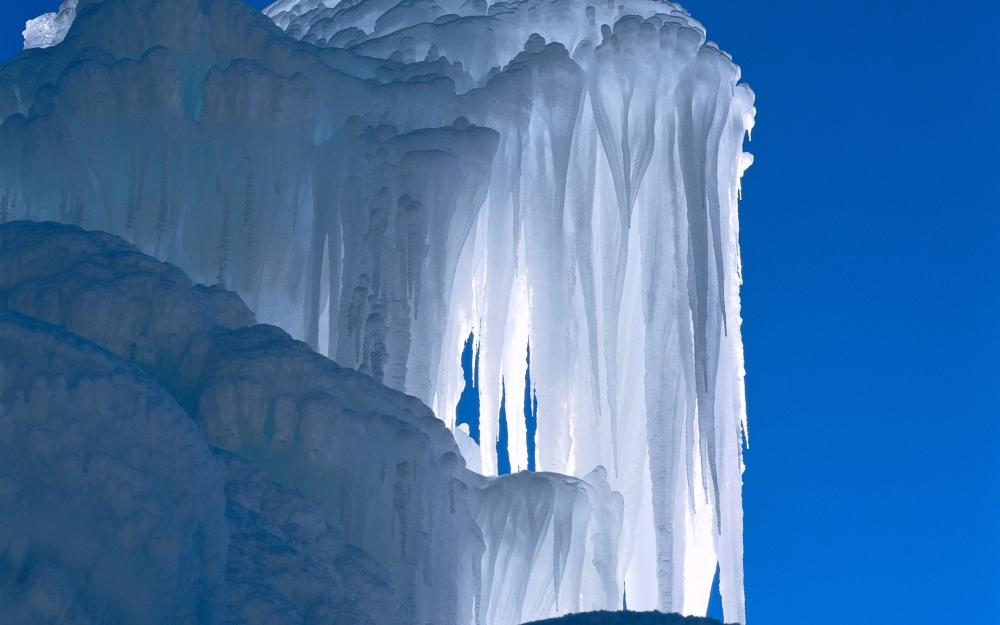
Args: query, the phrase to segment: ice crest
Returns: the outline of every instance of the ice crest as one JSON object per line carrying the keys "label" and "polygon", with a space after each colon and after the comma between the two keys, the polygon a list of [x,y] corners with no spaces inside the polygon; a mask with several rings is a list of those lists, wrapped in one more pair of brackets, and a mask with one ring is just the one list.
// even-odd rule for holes
{"label": "ice crest", "polygon": [[26,22],[23,34],[25,50],[33,48],[46,48],[60,43],[65,37],[76,16],[78,0],[64,0],[57,12],[49,12]]}

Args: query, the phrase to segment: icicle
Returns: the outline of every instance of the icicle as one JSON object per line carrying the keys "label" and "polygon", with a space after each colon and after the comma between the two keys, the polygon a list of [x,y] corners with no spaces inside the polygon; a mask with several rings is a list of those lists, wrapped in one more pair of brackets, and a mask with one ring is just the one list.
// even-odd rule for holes
{"label": "icicle", "polygon": [[[741,176],[753,159],[742,147],[754,124],[753,97],[730,58],[706,40],[704,28],[678,6],[649,0],[540,2],[488,6],[485,2],[384,6],[373,0],[328,6],[319,0],[281,0],[265,10],[283,34],[251,12],[222,7],[191,39],[176,29],[150,28],[148,15],[103,3],[109,19],[76,19],[70,40],[0,65],[0,222],[23,218],[69,221],[107,230],[183,268],[195,281],[233,286],[263,322],[278,325],[336,361],[423,401],[451,428],[461,387],[461,347],[475,334],[483,441],[479,470],[494,475],[500,404],[506,409],[512,470],[529,469],[532,456],[521,402],[537,402],[537,468],[587,480],[510,476],[498,481],[463,472],[457,492],[438,483],[433,499],[450,520],[425,520],[417,510],[424,467],[405,454],[371,461],[372,476],[410,461],[412,505],[372,502],[396,515],[402,543],[379,532],[371,549],[398,574],[432,548],[471,576],[447,583],[443,563],[405,576],[407,604],[420,622],[507,625],[584,606],[615,606],[627,578],[631,608],[700,611],[717,560],[726,618],[743,622],[741,470],[746,433],[739,298],[738,202]],[[478,588],[468,604],[432,596],[462,613],[452,618],[428,608],[422,594],[457,589]],[[366,502],[338,513],[362,537]],[[436,522],[466,537],[453,554]],[[524,537],[505,536],[501,527],[530,525]],[[146,210],[150,184],[159,194],[155,214]],[[186,20],[193,4],[168,4]],[[130,36],[108,37],[108,23]],[[531,385],[524,381],[530,346]]]}

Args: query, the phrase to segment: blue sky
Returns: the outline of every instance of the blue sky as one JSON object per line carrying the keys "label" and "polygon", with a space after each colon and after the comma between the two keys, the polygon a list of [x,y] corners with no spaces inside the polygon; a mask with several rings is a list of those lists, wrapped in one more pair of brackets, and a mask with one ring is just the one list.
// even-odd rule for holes
{"label": "blue sky", "polygon": [[[744,178],[741,214],[744,274],[743,307],[751,445],[745,482],[747,612],[751,625],[925,623],[1000,622],[1000,348],[1000,4],[992,1],[838,3],[824,2],[691,0],[683,5],[707,26],[710,38],[732,54],[757,94],[757,125],[749,149],[757,159]],[[58,0],[4,0],[0,10],[0,60],[18,51],[23,20],[58,6]]]}
{"label": "blue sky", "polygon": [[1000,622],[1000,455],[994,447],[1000,433],[1000,222],[1000,5],[994,2],[888,2],[859,4],[804,2],[727,2],[700,0],[684,4],[743,68],[743,77],[757,92],[757,125],[749,149],[757,158],[744,180],[740,225],[744,272],[743,308],[751,446],[745,478],[747,612],[750,623],[779,624]]}

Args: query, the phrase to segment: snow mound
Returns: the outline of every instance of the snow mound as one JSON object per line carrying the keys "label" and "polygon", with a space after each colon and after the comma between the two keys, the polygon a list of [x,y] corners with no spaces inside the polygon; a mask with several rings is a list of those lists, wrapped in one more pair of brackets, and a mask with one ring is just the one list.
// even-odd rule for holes
{"label": "snow mound", "polygon": [[225,566],[228,535],[224,520],[225,500],[221,476],[205,442],[177,403],[136,367],[62,329],[0,307],[0,611],[9,622],[130,623],[221,623],[225,615]]}
{"label": "snow mound", "polygon": [[[100,549],[106,558],[132,558],[130,567],[142,567],[145,561],[103,547],[102,523],[113,534],[130,532],[131,547],[157,544],[159,526],[174,522],[164,511],[207,505],[215,535],[196,539],[211,542],[217,570],[225,569],[226,590],[215,592],[213,620],[198,616],[198,622],[219,622],[228,592],[228,623],[339,623],[343,625],[395,625],[406,621],[388,573],[362,550],[349,544],[340,532],[326,524],[319,509],[304,497],[270,480],[250,461],[216,449],[217,468],[209,461],[208,448],[189,416],[134,363],[195,404],[203,370],[217,355],[216,340],[224,346],[243,345],[239,336],[228,337],[226,328],[252,323],[253,317],[237,295],[220,288],[193,285],[180,270],[141,253],[118,237],[55,223],[16,222],[0,225],[0,302],[78,331],[103,349],[67,331],[3,308],[1,416],[37,412],[42,426],[25,429],[18,420],[4,422],[0,444],[16,446],[43,440],[56,451],[15,464],[16,454],[0,459],[0,481],[10,502],[27,511],[7,524],[0,510],[0,527],[6,527],[0,552],[13,554],[0,567],[0,605],[28,620],[47,614],[86,622],[101,601],[109,605],[99,614],[123,614],[124,622],[158,622],[149,615],[162,613],[169,624],[187,622],[163,605],[143,603],[141,594],[122,583],[125,594],[91,597],[78,587],[87,576],[86,561],[64,567],[60,554],[67,549],[55,536],[64,536],[80,551]],[[202,502],[140,506],[142,534],[133,527],[137,520],[113,518],[125,528],[117,529],[97,513],[80,514],[68,504],[58,507],[39,480],[52,474],[31,469],[30,462],[72,466],[84,462],[83,476],[97,479],[94,467],[112,473],[108,487],[62,479],[58,493],[84,509],[102,506],[89,500],[99,491],[119,507],[131,505],[125,495],[156,479],[156,467],[134,461],[151,453],[122,433],[109,438],[102,429],[123,428],[113,420],[137,402],[154,400],[133,397],[137,384],[188,431],[185,454],[175,452],[178,435],[162,428],[140,433],[143,443],[176,462],[171,479],[203,487]],[[271,341],[256,347],[273,352],[304,350],[336,371],[340,368],[273,327],[257,326]],[[77,531],[61,533],[44,525],[53,519],[72,519]],[[366,394],[378,400],[381,388],[369,378],[351,370],[348,374],[367,380]],[[17,407],[18,388],[30,395],[27,409],[9,412],[6,401]],[[156,552],[164,559],[185,546],[176,540]],[[59,451],[60,436],[82,448]],[[184,466],[185,458],[194,454],[204,466]],[[417,400],[393,393],[401,404],[418,405]],[[163,585],[149,582],[148,593],[161,594]],[[66,342],[84,354],[68,358]],[[135,364],[124,362],[104,349],[115,350]],[[34,517],[41,535],[26,530]],[[224,485],[227,498],[224,509],[219,498]],[[31,378],[31,363],[43,373]],[[59,400],[46,402],[46,392]]]}
{"label": "snow mound", "polygon": [[690,616],[685,616],[675,613],[624,611],[617,612],[595,611],[569,615],[557,618],[535,621],[528,625],[724,625],[717,620],[712,618]]}
{"label": "snow mound", "polygon": [[0,225],[0,305],[67,329],[138,365],[186,406],[201,373],[204,358],[211,347],[211,331],[218,326],[236,328],[254,324],[254,316],[238,296],[219,287],[195,286],[181,269],[145,255],[119,237],[62,224],[21,221]]}
{"label": "snow mound", "polygon": [[222,470],[227,500],[226,519],[230,532],[226,578],[229,591],[231,623],[283,625],[294,623],[353,625],[392,625],[404,622],[398,599],[385,571],[365,552],[347,543],[342,534],[326,523],[316,505],[302,496],[272,481],[249,460],[216,448],[214,452]]}
{"label": "snow mound", "polygon": [[[118,237],[51,222],[21,222],[0,225],[0,302],[18,311],[62,326],[138,365],[186,404],[210,444],[251,457],[275,479],[314,498],[326,516],[343,527],[354,544],[371,550],[402,579],[412,578],[392,555],[396,513],[411,512],[414,536],[435,535],[422,516],[440,516],[446,504],[414,496],[410,507],[396,505],[393,481],[380,490],[381,496],[361,496],[379,482],[369,478],[402,463],[409,467],[408,479],[421,485],[419,492],[444,494],[458,464],[457,448],[446,427],[419,400],[389,389],[356,370],[343,369],[276,327],[261,325],[228,331],[254,321],[240,297],[222,288],[193,285],[180,269],[144,254]],[[227,515],[242,546],[233,553],[231,591],[236,608],[258,614],[261,608],[246,605],[267,595],[290,601],[283,618],[321,608],[300,609],[305,603],[341,602],[326,581],[312,600],[287,587],[262,593],[258,587],[273,574],[268,565],[240,566],[252,560],[246,549],[267,550],[246,538],[261,504],[247,506],[253,515],[231,505]],[[399,618],[384,595],[389,582],[383,580],[360,595],[366,600],[357,622],[371,621],[364,609],[372,610],[381,625]],[[450,537],[443,526],[431,548],[445,553]],[[287,581],[315,588],[317,583],[288,572]],[[447,474],[438,475],[434,459],[448,454]],[[423,603],[446,606],[450,602],[430,593]],[[321,560],[324,549],[314,549],[305,559]],[[428,551],[421,548],[411,560],[425,560]],[[352,487],[358,496],[347,499],[342,489]]]}

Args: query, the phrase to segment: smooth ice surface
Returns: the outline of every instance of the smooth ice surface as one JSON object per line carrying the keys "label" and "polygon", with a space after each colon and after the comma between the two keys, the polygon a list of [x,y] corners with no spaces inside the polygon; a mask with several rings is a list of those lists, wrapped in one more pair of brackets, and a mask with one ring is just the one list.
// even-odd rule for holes
{"label": "smooth ice surface", "polygon": [[[717,562],[726,620],[743,622],[741,452],[746,432],[739,302],[738,200],[740,175],[752,160],[741,148],[753,122],[753,95],[729,57],[707,40],[703,27],[676,4],[651,0],[588,4],[582,1],[528,0],[510,3],[359,0],[337,3],[280,1],[265,10],[271,21],[236,0],[108,0],[83,4],[62,44],[26,52],[0,68],[0,218],[54,219],[118,233],[147,253],[181,266],[194,280],[238,291],[260,321],[275,324],[341,364],[420,400],[454,428],[454,411],[463,383],[460,355],[470,331],[477,339],[481,411],[480,471],[495,475],[501,389],[519,401],[530,344],[533,396],[537,398],[536,464],[543,471],[585,478],[601,466],[623,502],[620,540],[616,539],[614,584],[628,583],[634,607],[704,613]],[[524,423],[508,418],[512,467],[527,465]],[[602,585],[581,586],[581,601],[604,601]],[[220,423],[225,441],[251,435]],[[324,468],[321,448],[307,460]],[[295,411],[309,403],[295,389]]]}

